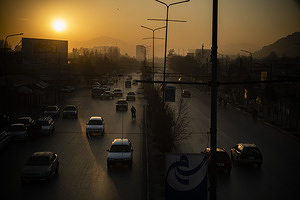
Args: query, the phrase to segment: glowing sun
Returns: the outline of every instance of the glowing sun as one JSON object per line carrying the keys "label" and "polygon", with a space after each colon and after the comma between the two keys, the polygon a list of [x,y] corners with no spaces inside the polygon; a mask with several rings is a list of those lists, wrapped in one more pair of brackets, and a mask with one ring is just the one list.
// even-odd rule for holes
{"label": "glowing sun", "polygon": [[55,30],[59,32],[60,32],[64,30],[65,30],[66,26],[65,22],[62,20],[55,20],[52,25],[54,29]]}

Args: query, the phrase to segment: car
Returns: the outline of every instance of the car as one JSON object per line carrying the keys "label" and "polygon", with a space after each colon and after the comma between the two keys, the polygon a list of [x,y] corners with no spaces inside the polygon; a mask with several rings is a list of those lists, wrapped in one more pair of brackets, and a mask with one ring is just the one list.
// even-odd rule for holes
{"label": "car", "polygon": [[110,87],[107,85],[102,85],[101,89],[102,89],[103,92],[108,91],[110,91]]}
{"label": "car", "polygon": [[104,120],[101,116],[92,116],[87,123],[86,130],[86,134],[87,136],[96,135],[102,134],[103,135],[105,133]]}
{"label": "car", "polygon": [[31,127],[35,125],[35,121],[30,117],[28,116],[26,117],[19,117],[16,121],[16,123],[20,123],[24,124],[27,128]]}
{"label": "car", "polygon": [[63,110],[63,118],[65,118],[69,117],[76,118],[78,117],[78,110],[76,106],[74,105],[66,105]]}
{"label": "car", "polygon": [[114,96],[117,97],[122,97],[123,95],[122,90],[118,88],[115,88],[113,91]]}
{"label": "car", "polygon": [[132,85],[138,85],[138,83],[136,79],[133,79],[132,81]]}
{"label": "car", "polygon": [[263,161],[263,157],[261,152],[257,146],[253,143],[239,143],[237,144],[231,148],[231,159],[238,162],[238,164],[244,163],[249,164],[255,164],[260,168]]}
{"label": "car", "polygon": [[95,87],[93,88],[92,89],[92,98],[100,97],[101,95],[104,91],[99,87]]}
{"label": "car", "polygon": [[11,124],[7,131],[8,135],[9,135],[11,140],[25,140],[27,138],[28,132],[28,131],[26,127],[23,123],[14,123],[16,124]]}
{"label": "car", "polygon": [[188,90],[182,90],[181,95],[181,97],[185,97],[190,98],[191,96],[191,92]]}
{"label": "car", "polygon": [[97,81],[95,82],[93,82],[92,85],[92,89],[96,87],[100,87],[102,85]]}
{"label": "car", "polygon": [[55,128],[55,124],[53,119],[49,116],[45,117],[41,117],[37,120],[37,124],[39,127],[39,133],[42,134],[50,134],[54,132]]}
{"label": "car", "polygon": [[52,152],[34,152],[29,158],[25,164],[21,173],[21,182],[24,183],[28,181],[45,180],[52,180],[59,170],[59,158],[57,154]]}
{"label": "car", "polygon": [[48,106],[45,108],[44,115],[46,116],[50,116],[52,119],[57,118],[60,116],[60,110],[58,106],[52,105],[54,106]]}
{"label": "car", "polygon": [[65,86],[61,88],[61,92],[65,92],[70,93],[75,91],[75,88],[71,86]]}
{"label": "car", "polygon": [[128,102],[124,99],[119,99],[116,103],[116,111],[127,111],[128,109]]}
{"label": "car", "polygon": [[[231,160],[228,154],[224,148],[217,148],[216,151],[216,170],[220,171],[224,171],[225,173],[230,174],[232,166]],[[208,165],[210,169],[212,163],[211,162],[211,149],[209,148],[207,148],[202,152],[207,156],[208,160]]]}
{"label": "car", "polygon": [[114,98],[114,94],[110,91],[105,91],[105,92],[101,94],[100,98],[104,100],[110,100]]}
{"label": "car", "polygon": [[4,130],[0,130],[0,150],[5,148],[8,144],[9,140],[10,142],[10,137],[6,131]]}
{"label": "car", "polygon": [[107,150],[108,153],[107,158],[107,169],[110,169],[111,165],[127,165],[131,168],[132,167],[133,159],[133,149],[131,141],[129,139],[125,139],[121,138],[123,139],[114,139],[110,148],[110,149]]}
{"label": "car", "polygon": [[127,101],[135,101],[136,97],[135,99],[135,93],[133,92],[128,92],[126,98]]}

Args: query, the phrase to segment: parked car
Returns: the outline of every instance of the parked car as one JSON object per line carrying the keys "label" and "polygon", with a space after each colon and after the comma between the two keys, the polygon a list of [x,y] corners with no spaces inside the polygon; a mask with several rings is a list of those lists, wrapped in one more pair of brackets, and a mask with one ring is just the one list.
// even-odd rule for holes
{"label": "parked car", "polygon": [[6,131],[4,130],[0,130],[0,150],[6,147],[9,141],[10,141],[10,137]]}
{"label": "parked car", "polygon": [[54,132],[55,128],[54,120],[49,116],[45,117],[42,117],[37,120],[37,124],[39,127],[39,133],[42,134],[50,134]]}
{"label": "parked car", "polygon": [[102,93],[100,97],[101,99],[106,100],[110,100],[114,98],[114,94],[110,91],[106,91]]}
{"label": "parked car", "polygon": [[58,118],[60,115],[60,110],[58,106],[47,106],[44,112],[44,113],[45,116],[49,116],[54,119],[54,118]]}
{"label": "parked car", "polygon": [[[228,174],[230,174],[232,166],[231,160],[228,154],[224,148],[217,148],[216,151],[216,170],[220,171],[224,171],[225,172]],[[207,148],[202,152],[207,155],[208,160],[208,164],[209,168],[210,168],[212,164],[211,159],[211,149],[209,148]]]}
{"label": "parked car", "polygon": [[75,88],[71,86],[65,86],[61,88],[61,92],[65,92],[70,93],[75,91]]}
{"label": "parked car", "polygon": [[63,110],[63,118],[65,118],[69,117],[76,118],[78,117],[78,110],[76,106],[74,105],[66,105]]}
{"label": "parked car", "polygon": [[128,102],[124,99],[119,99],[116,103],[116,111],[127,111],[128,109]]}
{"label": "parked car", "polygon": [[96,135],[102,134],[103,135],[105,133],[104,120],[101,116],[92,116],[87,123],[86,130],[86,134],[87,136]]}
{"label": "parked car", "polygon": [[7,131],[8,135],[9,135],[11,140],[25,140],[27,138],[28,132],[28,131],[26,127],[23,123],[14,123],[16,124],[11,124]]}
{"label": "parked car", "polygon": [[54,177],[56,173],[57,175],[59,168],[59,159],[57,154],[52,152],[34,152],[29,158],[25,164],[22,171],[21,176],[21,182],[23,183],[28,181],[43,180],[52,180]]}
{"label": "parked car", "polygon": [[121,89],[117,88],[116,87],[113,91],[114,96],[117,97],[122,97],[123,94]]}
{"label": "parked car", "polygon": [[191,92],[188,90],[182,90],[181,97],[185,97],[190,98],[191,96]]}
{"label": "parked car", "polygon": [[117,165],[121,164],[123,165],[127,165],[131,168],[132,167],[133,157],[133,148],[130,140],[128,139],[114,139],[110,148],[110,149],[106,150],[108,151],[107,160],[107,169],[110,169],[111,165]]}
{"label": "parked car", "polygon": [[127,101],[135,101],[136,97],[135,99],[135,92],[128,92],[126,98]]}
{"label": "parked car", "polygon": [[239,143],[231,148],[231,159],[238,162],[238,164],[242,163],[251,164],[257,164],[258,167],[260,167],[263,161],[263,157],[262,154],[259,149],[255,144],[245,143]]}

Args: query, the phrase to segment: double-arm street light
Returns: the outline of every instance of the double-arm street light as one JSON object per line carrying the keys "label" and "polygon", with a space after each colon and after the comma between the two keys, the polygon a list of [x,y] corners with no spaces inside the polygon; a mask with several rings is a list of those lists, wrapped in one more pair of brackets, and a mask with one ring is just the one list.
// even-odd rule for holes
{"label": "double-arm street light", "polygon": [[[155,38],[154,36],[154,32],[157,30],[165,28],[165,26],[153,29],[145,26],[141,26],[141,27],[152,31],[153,33],[153,38],[152,36],[153,42],[153,46],[152,44],[153,50],[153,59],[152,63],[153,69],[153,81],[154,79],[154,54],[155,56],[154,51],[154,39],[164,39],[162,38]],[[143,38],[146,39],[152,39],[150,38]]]}
{"label": "double-arm street light", "polygon": [[[168,19],[169,7],[173,5],[181,4],[182,3],[189,2],[190,0],[181,1],[172,3],[170,4],[166,4],[166,3],[159,0],[154,0],[166,6],[167,9],[166,18],[164,21],[166,22],[165,29],[166,27],[165,36],[165,44],[164,61],[164,71],[163,82],[165,82],[166,66],[166,62],[167,46],[167,41],[168,25],[168,21],[185,22],[187,21],[175,20],[170,20]],[[164,99],[164,89],[165,83],[163,83],[163,101]]]}
{"label": "double-arm street light", "polygon": [[5,74],[5,82],[6,86],[8,85],[7,70],[7,64],[6,60],[7,62],[6,53],[7,39],[10,37],[14,36],[23,35],[23,33],[19,33],[15,34],[7,35],[4,42],[4,60]]}

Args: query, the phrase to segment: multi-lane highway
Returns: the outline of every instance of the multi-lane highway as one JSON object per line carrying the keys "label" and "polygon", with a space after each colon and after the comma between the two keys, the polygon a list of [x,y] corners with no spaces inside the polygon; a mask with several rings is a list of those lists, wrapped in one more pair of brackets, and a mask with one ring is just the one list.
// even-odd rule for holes
{"label": "multi-lane highway", "polygon": [[[124,88],[122,78],[111,88],[120,87],[123,91],[123,97],[126,97],[127,91],[135,91],[137,95],[136,101],[129,101],[129,108],[134,105],[137,111],[137,120],[132,122],[130,111],[124,112],[116,112],[115,104],[118,98],[111,100],[104,100],[96,99],[91,97],[91,88],[81,89],[64,96],[64,103],[59,107],[63,108],[66,104],[73,104],[77,106],[79,110],[78,119],[64,119],[61,117],[55,120],[55,131],[53,135],[38,138],[38,140],[31,140],[23,142],[11,142],[8,147],[0,152],[1,163],[0,170],[0,199],[66,199],[81,199],[97,199],[116,200],[120,199],[129,200],[138,200],[146,198],[145,169],[144,144],[144,140],[141,121],[142,119],[144,100],[138,86],[133,86],[130,88]],[[29,156],[36,151],[52,151],[58,154],[60,162],[59,174],[50,182],[35,182],[22,185],[20,179],[20,174],[24,164]],[[130,139],[133,145],[133,164],[131,169],[128,167],[115,167],[108,171],[106,164],[107,150],[114,138],[126,138]],[[105,134],[102,136],[98,136],[87,138],[85,131],[87,121],[93,115],[99,115],[103,117],[105,122]]]}

